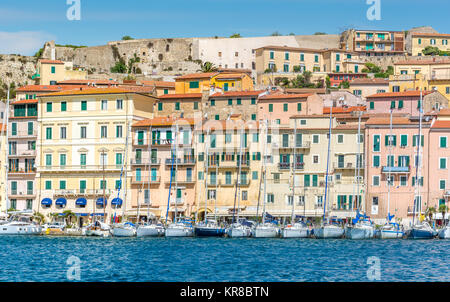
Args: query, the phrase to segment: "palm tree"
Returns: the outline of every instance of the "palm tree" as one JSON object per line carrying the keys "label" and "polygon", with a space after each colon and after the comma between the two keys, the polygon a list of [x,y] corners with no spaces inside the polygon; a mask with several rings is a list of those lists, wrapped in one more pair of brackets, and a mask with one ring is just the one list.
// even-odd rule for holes
{"label": "palm tree", "polygon": [[442,219],[444,223],[445,220],[445,213],[447,212],[448,208],[445,204],[441,204],[438,209],[439,212],[442,213]]}
{"label": "palm tree", "polygon": [[427,215],[428,215],[430,221],[431,221],[434,213],[436,213],[436,208],[434,207],[429,207],[428,209],[427,207],[426,214]]}
{"label": "palm tree", "polygon": [[75,215],[76,214],[71,211],[71,210],[67,210],[63,212],[63,216],[66,221],[66,225],[70,225],[71,223],[72,218],[77,216]]}
{"label": "palm tree", "polygon": [[209,62],[205,62],[205,63],[201,65],[201,69],[197,70],[202,72],[204,73],[213,72],[219,71],[218,70],[218,69],[213,63]]}
{"label": "palm tree", "polygon": [[34,212],[32,219],[40,224],[46,223],[45,222],[45,217],[42,213]]}

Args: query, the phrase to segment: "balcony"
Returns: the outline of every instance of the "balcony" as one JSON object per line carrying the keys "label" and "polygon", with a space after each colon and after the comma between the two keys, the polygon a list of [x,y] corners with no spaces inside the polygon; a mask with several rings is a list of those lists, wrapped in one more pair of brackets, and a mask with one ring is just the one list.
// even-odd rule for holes
{"label": "balcony", "polygon": [[170,205],[173,206],[183,206],[184,204],[184,199],[182,198],[177,198],[175,199],[171,199],[170,201]]}
{"label": "balcony", "polygon": [[[217,167],[217,163],[218,164],[218,168],[239,168],[239,162],[235,160],[236,161],[223,161],[214,163],[210,163],[209,167],[213,168]],[[243,161],[241,165],[241,168],[246,169],[248,169],[250,165],[250,161]]]}
{"label": "balcony", "polygon": [[196,163],[196,159],[193,157],[189,157],[185,158],[182,158],[184,159],[178,158],[177,159],[167,158],[165,160],[165,165],[195,165]]}
{"label": "balcony", "polygon": [[227,183],[227,181],[225,180],[219,180],[219,185],[222,187],[234,187],[236,185],[236,181],[235,180],[231,180],[231,181]]}
{"label": "balcony", "polygon": [[122,168],[122,165],[70,165],[72,166],[67,165],[65,166],[40,166],[38,170],[40,171],[38,172],[78,172],[82,173],[88,171],[94,171],[99,173],[101,174],[105,169],[105,172],[120,172]]}
{"label": "balcony", "polygon": [[34,166],[33,168],[21,169],[10,169],[8,173],[8,174],[13,175],[21,175],[34,174],[38,171],[37,170]]}
{"label": "balcony", "polygon": [[[152,141],[151,145],[154,146],[170,146],[174,143],[174,139],[152,139]],[[139,146],[139,144],[136,144],[137,145]],[[137,142],[139,143],[139,141]]]}
{"label": "balcony", "polygon": [[131,165],[160,165],[161,161],[160,159],[156,158],[133,158],[135,159],[131,159]]}
{"label": "balcony", "polygon": [[400,174],[410,173],[410,166],[401,167],[389,166],[383,166],[382,169],[382,173]]}
{"label": "balcony", "polygon": [[444,194],[445,199],[446,198],[450,198],[450,190],[446,190]]}
{"label": "balcony", "polygon": [[37,152],[35,151],[37,150],[23,150],[25,151],[17,152],[11,152],[14,154],[10,154],[7,156],[11,158],[26,157],[36,157]]}
{"label": "balcony", "polygon": [[[172,188],[177,182],[177,185],[190,185],[195,184],[196,181],[192,178],[186,178],[184,179],[177,179],[175,182],[175,178],[173,181],[172,179]],[[165,181],[166,186],[169,186],[170,184],[170,179],[166,180]]]}
{"label": "balcony", "polygon": [[8,195],[9,198],[15,199],[22,198],[31,199],[36,197],[36,195],[33,191],[19,192],[17,190],[15,191],[11,191]]}
{"label": "balcony", "polygon": [[145,175],[141,175],[140,177],[133,176],[131,182],[131,184],[134,184],[143,185],[141,184],[148,185],[150,181],[150,185],[159,185],[161,182],[161,177],[159,176],[152,176],[149,182],[148,175],[146,178]]}
{"label": "balcony", "polygon": [[[334,169],[337,170],[353,170],[358,168],[356,164],[354,163],[353,163],[335,162],[333,165]],[[363,165],[360,165],[359,169],[363,169]]]}
{"label": "balcony", "polygon": [[[37,138],[37,130],[32,130],[34,131],[15,131],[13,134],[12,130],[10,134],[10,139],[14,139],[14,140],[18,139],[22,139]],[[34,117],[30,117],[28,118],[32,118]]]}
{"label": "balcony", "polygon": [[291,166],[292,165],[288,162],[282,162],[278,164],[279,169],[282,170],[290,170]]}

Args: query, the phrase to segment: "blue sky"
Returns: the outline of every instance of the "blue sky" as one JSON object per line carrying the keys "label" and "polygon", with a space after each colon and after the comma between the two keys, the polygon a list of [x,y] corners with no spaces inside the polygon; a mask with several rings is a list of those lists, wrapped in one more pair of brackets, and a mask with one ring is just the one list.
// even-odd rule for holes
{"label": "blue sky", "polygon": [[87,46],[101,45],[113,40],[120,40],[122,36],[129,35],[135,38],[181,37],[205,37],[218,36],[227,37],[234,33],[239,33],[244,37],[269,35],[276,31],[282,34],[312,34],[317,31],[336,34],[347,28],[405,30],[413,27],[427,25],[432,26],[439,32],[450,33],[450,21],[448,21],[448,0],[381,0],[381,21],[370,21],[365,17],[369,5],[364,0],[187,0],[81,0],[81,21],[70,21],[66,18],[67,0],[0,0],[0,53],[18,53],[31,56],[48,40],[55,40],[57,44],[89,45]]}

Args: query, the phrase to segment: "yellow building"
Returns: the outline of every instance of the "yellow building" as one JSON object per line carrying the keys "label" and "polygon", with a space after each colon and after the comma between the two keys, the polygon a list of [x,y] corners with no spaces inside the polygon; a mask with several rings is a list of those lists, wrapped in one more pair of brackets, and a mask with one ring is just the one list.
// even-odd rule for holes
{"label": "yellow building", "polygon": [[175,80],[175,94],[201,93],[204,91],[210,91],[214,92],[221,91],[248,91],[253,90],[253,82],[251,78],[248,74],[244,73],[218,72],[212,72],[208,73],[200,73],[190,74],[178,77]]}
{"label": "yellow building", "polygon": [[450,34],[428,33],[412,33],[412,49],[411,51],[413,56],[424,56],[423,51],[427,46],[436,47],[442,51],[450,51],[449,41],[450,39]]}
{"label": "yellow building", "polygon": [[98,88],[94,89],[73,90],[41,95],[38,104],[38,120],[39,126],[37,148],[37,185],[39,202],[34,209],[46,215],[57,214],[69,210],[78,215],[80,225],[91,219],[94,214],[109,222],[111,217],[115,212],[118,216],[127,215],[127,209],[131,209],[131,196],[130,191],[131,169],[129,164],[132,148],[131,125],[135,122],[153,116],[155,98],[150,96],[118,88]]}
{"label": "yellow building", "polygon": [[[260,188],[260,184],[262,156],[262,142],[258,133],[258,121],[244,121],[238,117],[235,119],[223,120],[219,121],[211,120],[196,128],[194,138],[197,150],[197,169],[196,200],[194,212],[197,212],[199,219],[203,219],[206,205],[208,215],[216,215],[229,218],[233,217],[233,208],[239,206],[241,216],[255,217]],[[235,186],[239,178],[240,186]]]}
{"label": "yellow building", "polygon": [[33,79],[39,79],[39,85],[55,85],[59,82],[67,80],[83,80],[87,79],[87,71],[74,69],[73,63],[69,62],[65,62],[58,60],[52,60],[42,59],[38,61],[35,75],[33,75]]}

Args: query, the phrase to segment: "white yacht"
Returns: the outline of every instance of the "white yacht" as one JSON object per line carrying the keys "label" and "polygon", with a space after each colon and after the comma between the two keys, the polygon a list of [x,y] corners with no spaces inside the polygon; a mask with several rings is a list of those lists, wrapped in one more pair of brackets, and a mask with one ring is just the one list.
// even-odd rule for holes
{"label": "white yacht", "polygon": [[19,215],[17,216],[13,216],[9,221],[3,222],[0,226],[0,235],[40,235],[42,231],[41,226],[32,222],[30,216]]}
{"label": "white yacht", "polygon": [[132,237],[136,235],[136,229],[134,225],[128,222],[124,223],[118,223],[113,225],[111,231],[112,236],[117,237]]}
{"label": "white yacht", "polygon": [[193,226],[183,222],[175,222],[177,223],[172,223],[166,228],[165,232],[165,236],[168,237],[192,237],[193,235]]}
{"label": "white yacht", "polygon": [[405,232],[401,229],[399,224],[390,222],[382,226],[380,232],[380,238],[383,239],[396,239],[403,238]]}
{"label": "white yacht", "polygon": [[165,232],[165,230],[162,224],[144,224],[138,226],[136,232],[137,237],[156,237],[163,236]]}
{"label": "white yacht", "polygon": [[226,235],[231,238],[246,237],[250,237],[252,232],[251,231],[251,227],[248,226],[241,223],[233,223],[226,231]]}
{"label": "white yacht", "polygon": [[307,238],[309,235],[309,229],[305,223],[303,222],[297,222],[293,224],[285,226],[282,230],[281,233],[281,237],[284,238]]}
{"label": "white yacht", "polygon": [[349,226],[346,229],[345,234],[348,239],[354,239],[352,240],[363,239],[373,239],[375,234],[375,228],[372,222],[366,219],[357,222],[355,225]]}
{"label": "white yacht", "polygon": [[260,224],[255,226],[252,231],[252,237],[257,238],[274,238],[279,236],[280,230],[277,226],[272,223],[263,223],[265,224]]}
{"label": "white yacht", "polygon": [[450,225],[448,225],[443,228],[439,230],[438,234],[440,239],[450,239]]}
{"label": "white yacht", "polygon": [[326,238],[341,238],[344,234],[344,230],[341,226],[333,224],[325,224],[315,229],[314,230],[314,234],[315,238],[323,239]]}
{"label": "white yacht", "polygon": [[82,229],[82,233],[87,236],[104,237],[108,237],[110,234],[110,226],[106,224],[99,221],[96,221],[96,222],[88,226],[83,230]]}

